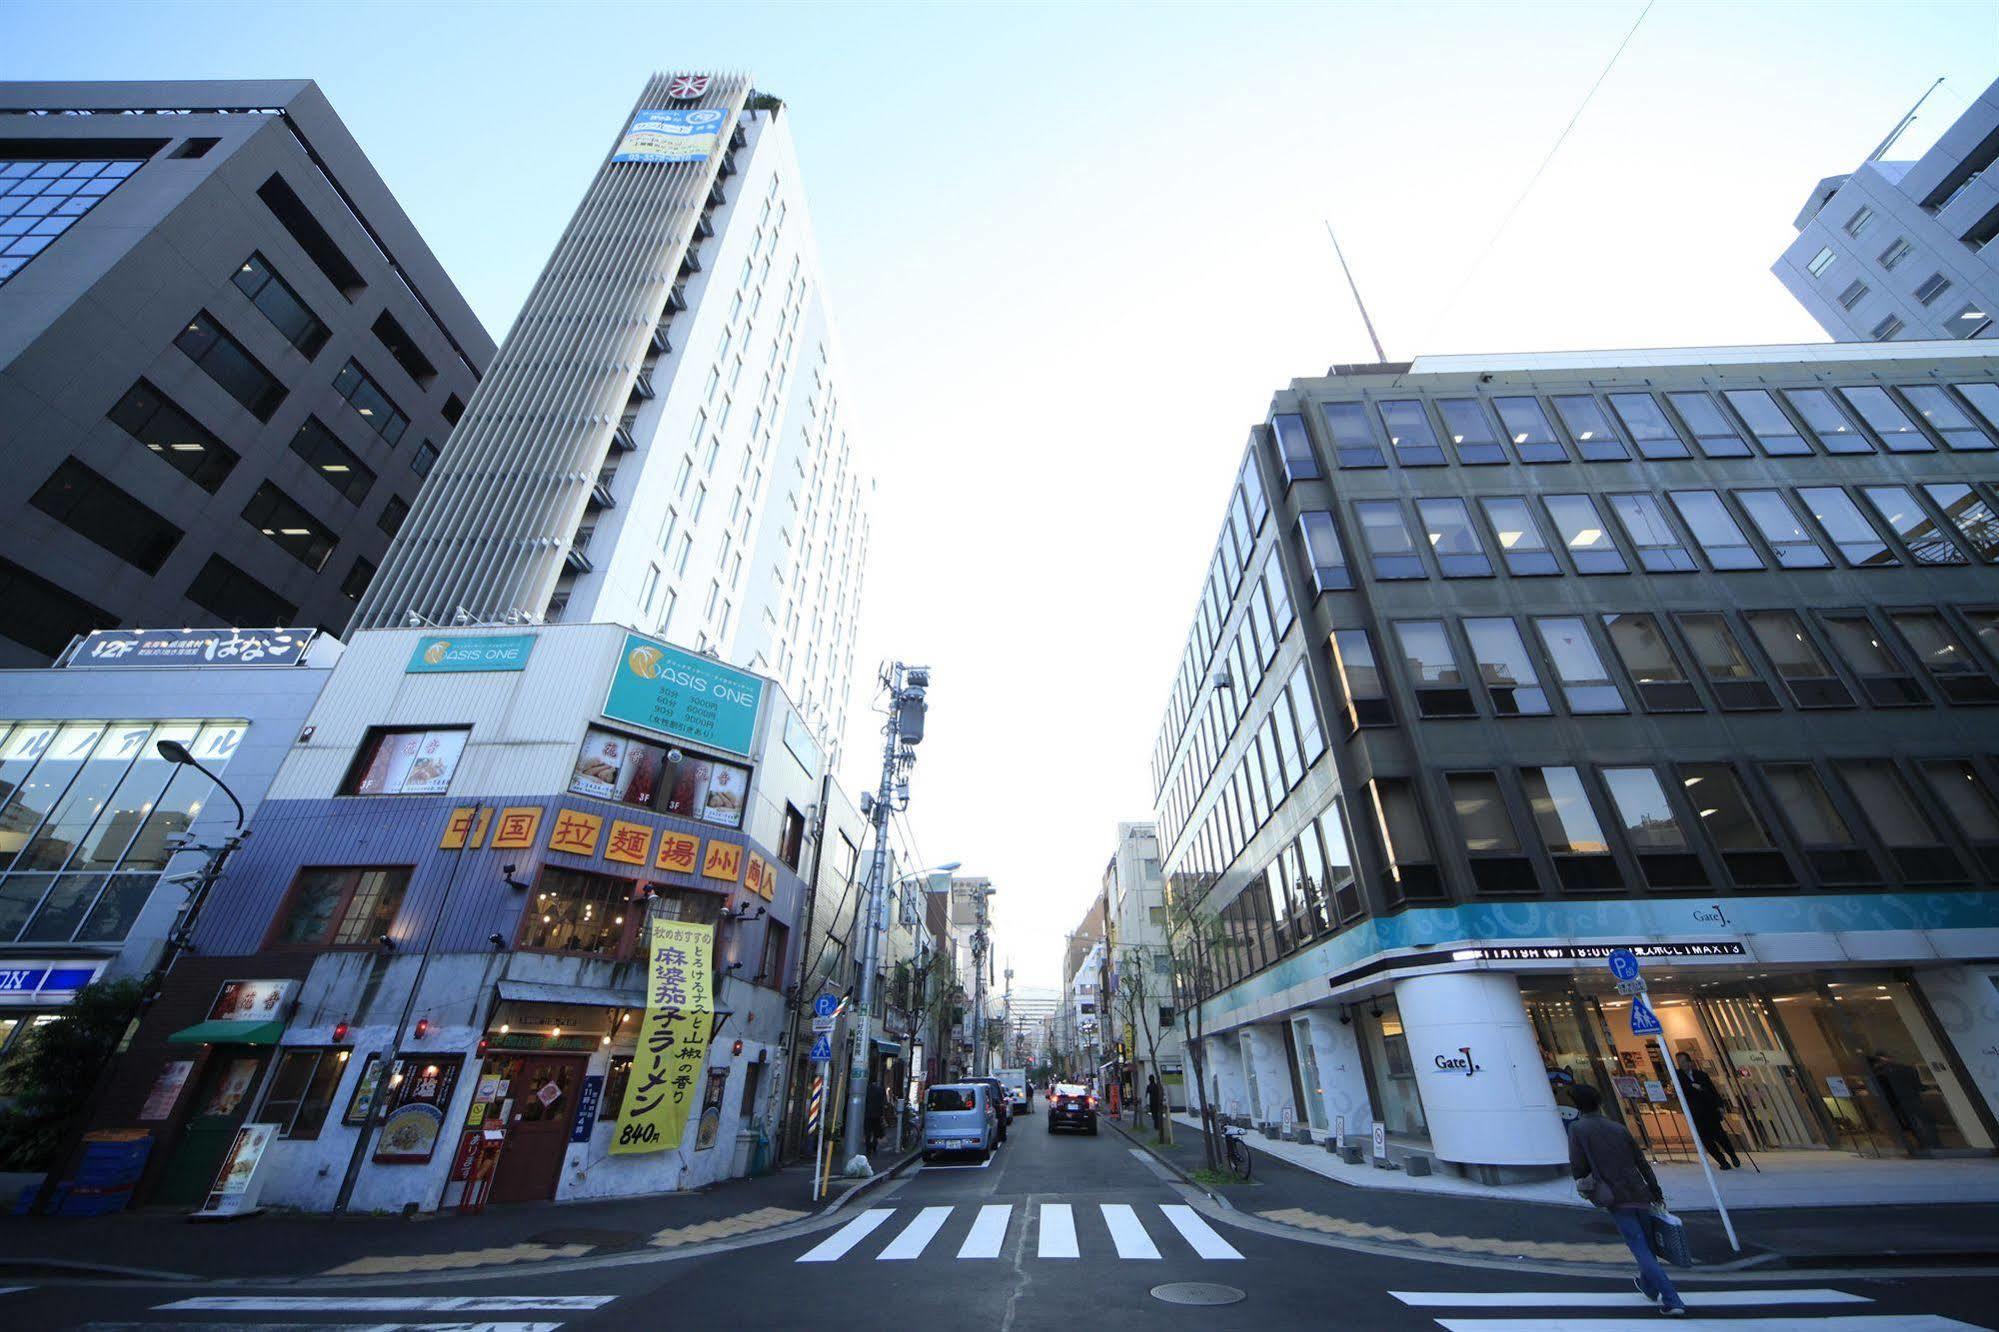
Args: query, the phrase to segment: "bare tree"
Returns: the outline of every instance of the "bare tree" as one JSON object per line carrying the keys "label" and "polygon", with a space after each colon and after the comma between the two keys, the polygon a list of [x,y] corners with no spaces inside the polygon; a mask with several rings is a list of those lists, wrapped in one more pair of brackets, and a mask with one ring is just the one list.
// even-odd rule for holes
{"label": "bare tree", "polygon": [[1208,1168],[1221,1170],[1223,1155],[1216,1112],[1209,1099],[1205,1044],[1205,1017],[1201,1001],[1219,991],[1222,959],[1228,940],[1225,927],[1216,915],[1202,911],[1186,897],[1168,892],[1169,934],[1176,1005],[1182,1024],[1186,1057],[1193,1079]]}
{"label": "bare tree", "polygon": [[[1116,988],[1113,996],[1116,1013],[1122,1020],[1125,1036],[1135,1054],[1143,1048],[1143,1062],[1155,1077],[1159,1073],[1158,1044],[1161,1033],[1158,1012],[1161,1002],[1171,992],[1157,980],[1160,960],[1170,960],[1170,948],[1158,945],[1131,945],[1120,950],[1116,970]],[[1134,1078],[1134,1123],[1142,1122],[1145,1107],[1139,1102],[1145,1091]],[[1172,1143],[1172,1121],[1169,1113],[1161,1118],[1162,1143]]]}

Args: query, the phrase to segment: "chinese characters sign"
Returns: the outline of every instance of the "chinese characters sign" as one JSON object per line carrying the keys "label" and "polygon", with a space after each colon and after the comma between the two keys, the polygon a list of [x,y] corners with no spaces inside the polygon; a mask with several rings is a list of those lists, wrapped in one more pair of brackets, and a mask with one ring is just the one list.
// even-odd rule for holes
{"label": "chinese characters sign", "polygon": [[741,755],[749,755],[765,683],[758,677],[635,634],[628,634],[614,674],[603,715]]}
{"label": "chinese characters sign", "polygon": [[743,849],[740,845],[712,840],[707,845],[707,851],[702,863],[702,877],[734,883],[740,879]]}
{"label": "chinese characters sign", "polygon": [[550,850],[585,856],[595,856],[604,822],[603,817],[564,808],[558,811],[550,835],[548,846]]}
{"label": "chinese characters sign", "polygon": [[662,830],[655,868],[693,876],[697,870],[700,839],[690,835]]}
{"label": "chinese characters sign", "polygon": [[259,629],[234,629],[130,630],[98,630],[88,634],[66,665],[74,667],[244,666],[290,666],[300,664],[315,633],[311,630]]}
{"label": "chinese characters sign", "polygon": [[651,1153],[678,1147],[699,1089],[695,1085],[706,1059],[712,1018],[711,965],[713,925],[664,919],[650,920],[650,959],[647,977],[647,1003],[624,1097],[617,1132],[609,1148],[611,1154]]}
{"label": "chinese characters sign", "polygon": [[652,829],[646,825],[622,820],[612,820],[609,840],[604,851],[605,859],[643,867],[648,864],[651,853]]}
{"label": "chinese characters sign", "polygon": [[705,161],[714,152],[720,131],[728,112],[714,109],[638,110],[610,160],[614,162],[664,162]]}

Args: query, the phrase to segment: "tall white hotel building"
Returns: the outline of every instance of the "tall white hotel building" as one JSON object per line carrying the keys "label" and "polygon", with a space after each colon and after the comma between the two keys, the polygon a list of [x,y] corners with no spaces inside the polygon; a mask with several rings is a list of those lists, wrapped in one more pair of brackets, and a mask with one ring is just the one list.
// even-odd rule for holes
{"label": "tall white hotel building", "polygon": [[741,74],[655,76],[648,83],[572,217],[354,617],[355,628],[458,623],[617,622],[778,679],[836,758],[848,703],[874,481],[857,459],[787,111]]}

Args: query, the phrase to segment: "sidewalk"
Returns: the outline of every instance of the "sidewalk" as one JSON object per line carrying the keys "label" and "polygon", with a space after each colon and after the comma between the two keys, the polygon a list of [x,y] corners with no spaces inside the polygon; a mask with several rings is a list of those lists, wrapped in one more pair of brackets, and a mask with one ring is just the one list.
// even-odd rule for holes
{"label": "sidewalk", "polygon": [[[1255,1134],[1247,1140],[1255,1153],[1252,1182],[1217,1184],[1207,1190],[1248,1216],[1323,1234],[1432,1251],[1556,1262],[1629,1264],[1629,1255],[1608,1216],[1582,1203],[1565,1181],[1497,1189],[1443,1176],[1418,1177],[1344,1164],[1320,1147],[1274,1142]],[[1681,1208],[1680,1189],[1668,1184],[1669,1205],[1683,1215],[1697,1263],[1716,1266],[1746,1260],[1804,1266],[1827,1262],[1843,1265],[1999,1258],[1999,1236],[1992,1224],[1993,1209],[1976,1189],[1917,1205],[1889,1197],[1868,1205],[1816,1205],[1796,1197],[1796,1172],[1785,1172],[1782,1203],[1729,1208],[1743,1251],[1731,1250],[1716,1212]],[[1160,1147],[1151,1131],[1105,1120],[1185,1177],[1206,1167],[1198,1122],[1176,1114],[1173,1147]],[[1952,1168],[1990,1162],[1911,1163]],[[1699,1167],[1688,1166],[1698,1188]]]}

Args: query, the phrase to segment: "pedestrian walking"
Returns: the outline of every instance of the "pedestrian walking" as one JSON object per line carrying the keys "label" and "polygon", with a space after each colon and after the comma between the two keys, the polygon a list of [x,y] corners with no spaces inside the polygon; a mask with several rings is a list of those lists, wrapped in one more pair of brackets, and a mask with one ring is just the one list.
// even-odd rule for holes
{"label": "pedestrian walking", "polygon": [[1939,1145],[1939,1137],[1935,1121],[1924,1108],[1922,1100],[1923,1083],[1915,1068],[1892,1059],[1885,1051],[1876,1051],[1867,1060],[1869,1070],[1897,1123],[1916,1140],[1918,1147],[1931,1150]]}
{"label": "pedestrian walking", "polygon": [[1689,1052],[1682,1050],[1676,1056],[1680,1081],[1686,1098],[1688,1111],[1693,1120],[1704,1148],[1721,1170],[1740,1168],[1741,1162],[1723,1122],[1728,1105],[1709,1074],[1696,1066]]}
{"label": "pedestrian walking", "polygon": [[864,1119],[867,1151],[870,1155],[877,1151],[884,1123],[886,1100],[884,1088],[879,1080],[870,1080],[866,1091],[864,1106]]}
{"label": "pedestrian walking", "polygon": [[1607,1210],[1640,1267],[1635,1285],[1646,1298],[1656,1301],[1663,1316],[1684,1317],[1687,1307],[1654,1255],[1647,1232],[1647,1215],[1653,1206],[1664,1202],[1654,1171],[1626,1128],[1601,1116],[1601,1094],[1592,1086],[1579,1082],[1569,1092],[1579,1116],[1569,1124],[1570,1164],[1580,1194],[1594,1206]]}
{"label": "pedestrian walking", "polygon": [[1155,1135],[1163,1138],[1164,1094],[1156,1075],[1149,1075],[1146,1090],[1146,1101],[1148,1110],[1153,1122]]}

